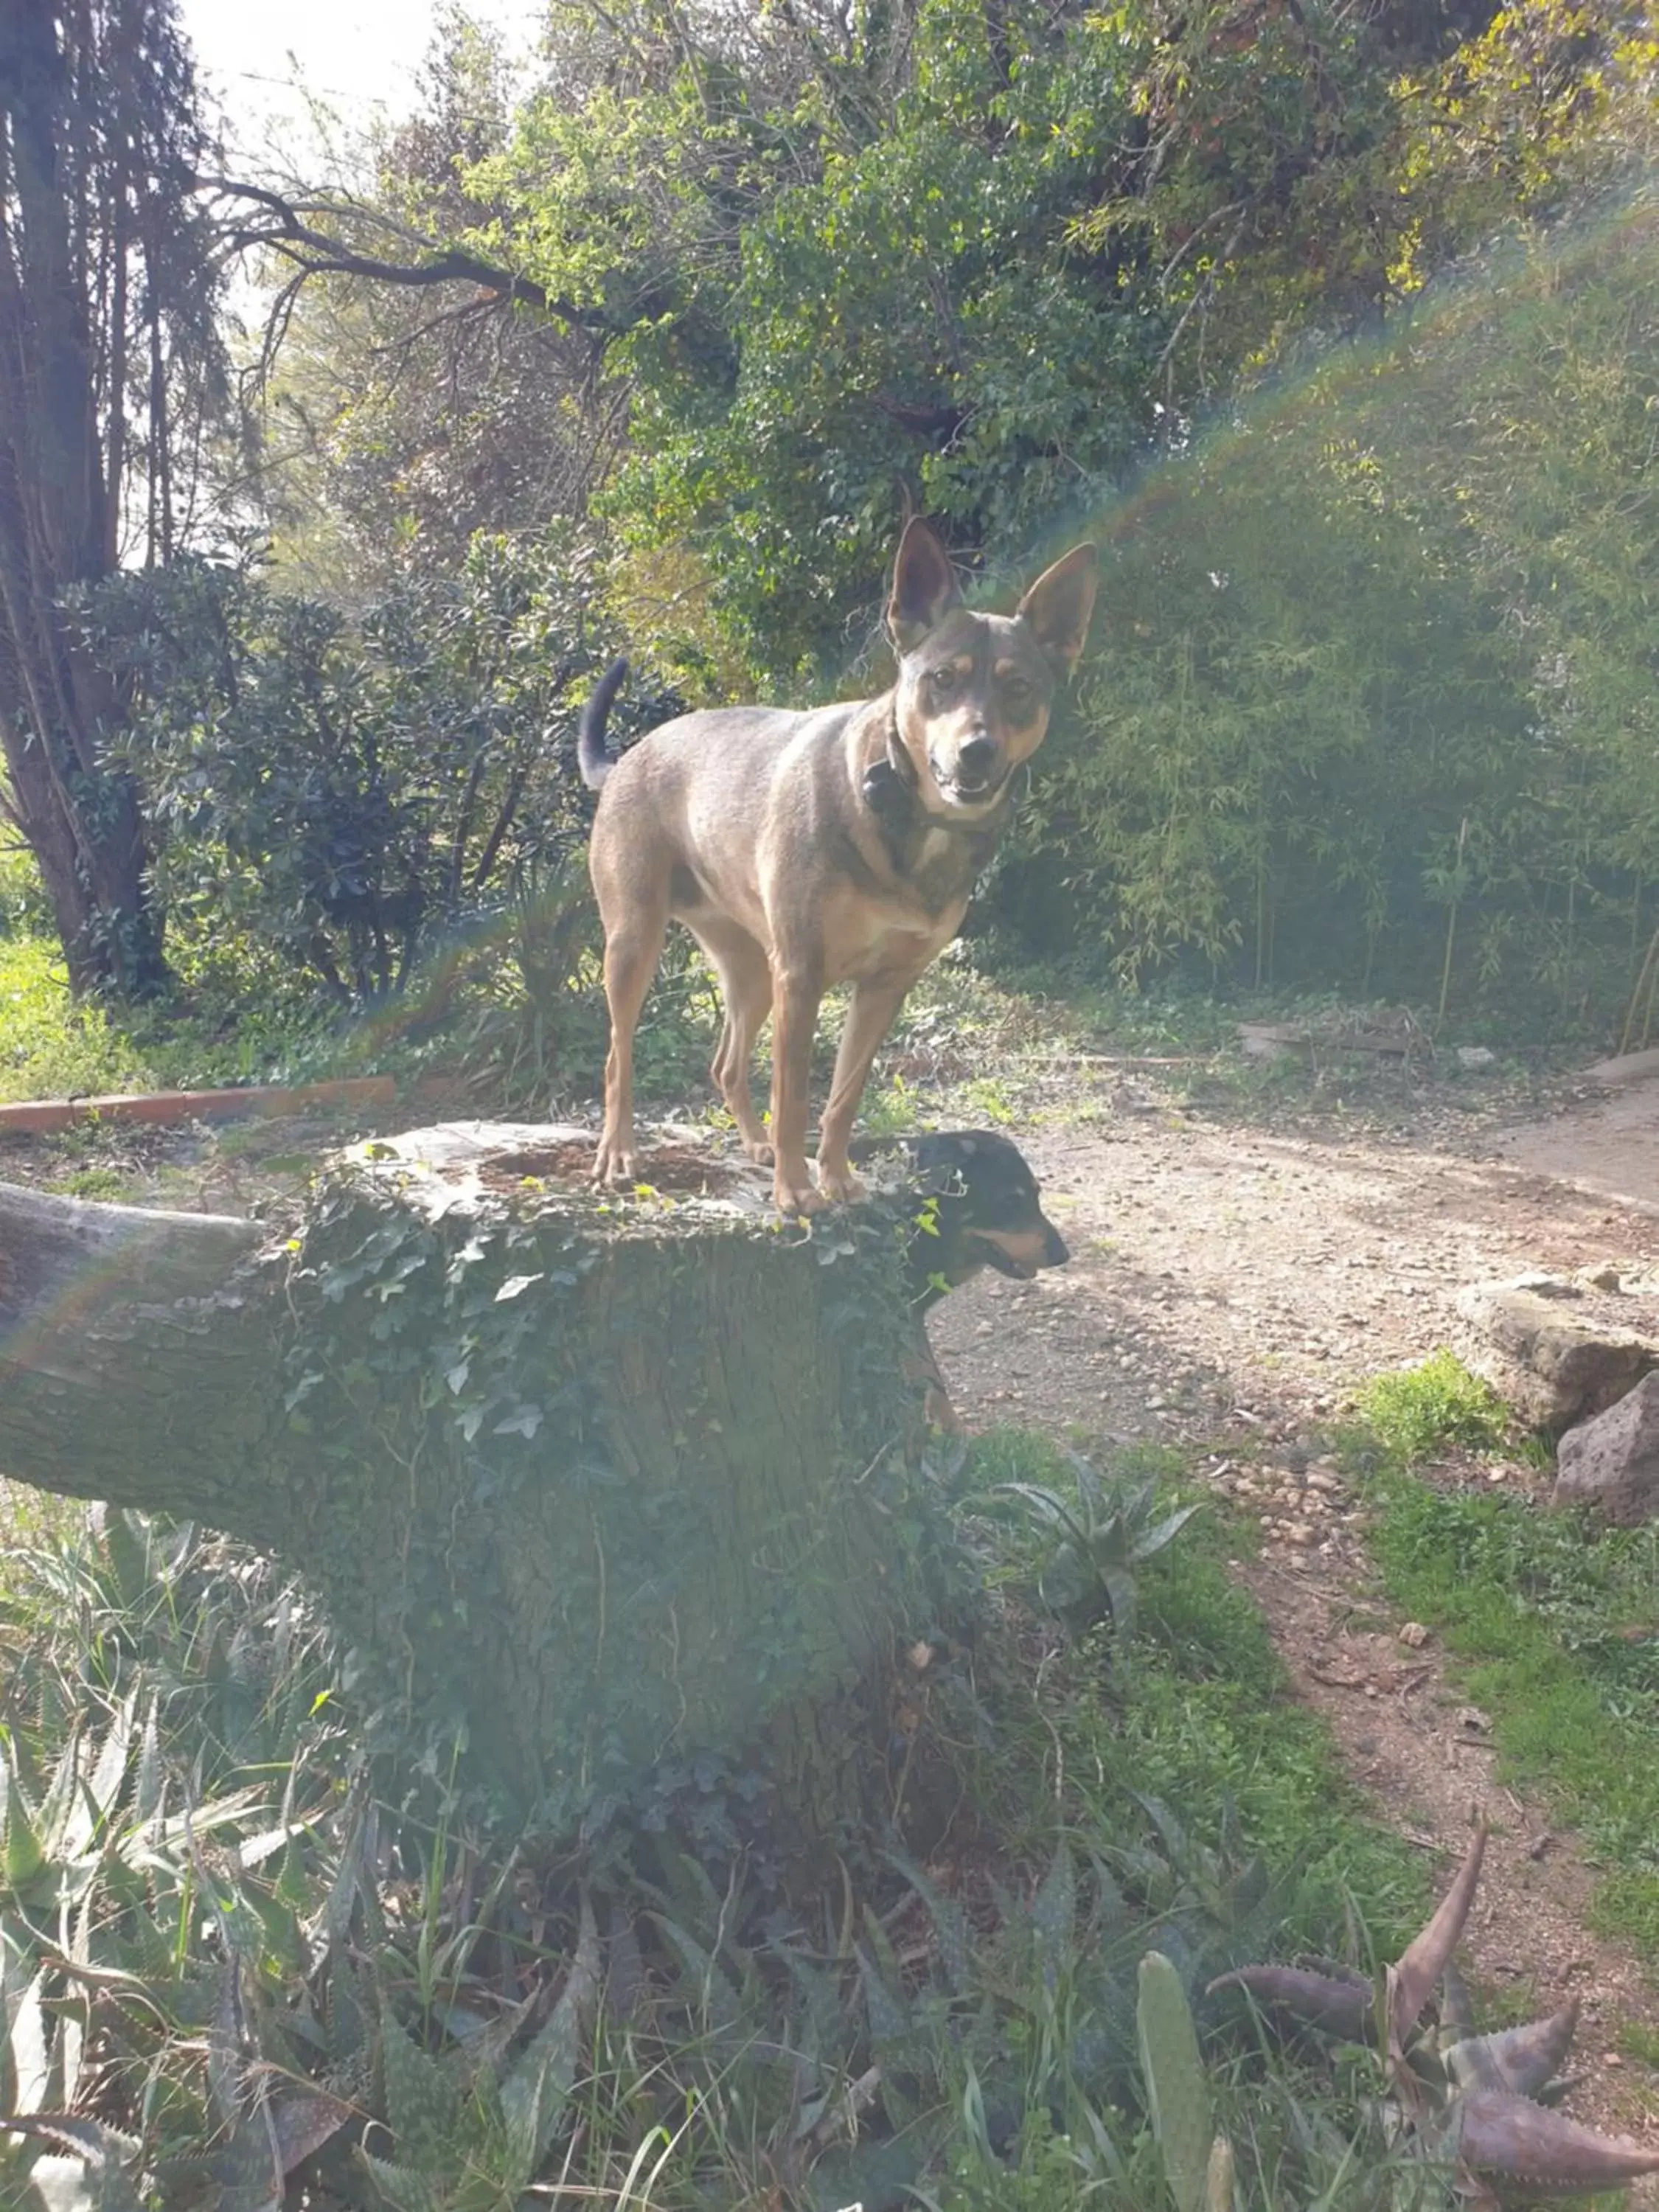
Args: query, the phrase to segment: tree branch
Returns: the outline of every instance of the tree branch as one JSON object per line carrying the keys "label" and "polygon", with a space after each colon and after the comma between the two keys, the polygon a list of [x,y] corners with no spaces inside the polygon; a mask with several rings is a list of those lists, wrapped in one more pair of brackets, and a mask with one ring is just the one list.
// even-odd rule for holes
{"label": "tree branch", "polygon": [[276,252],[296,265],[301,279],[314,275],[348,274],[407,287],[422,288],[457,282],[471,283],[511,303],[528,306],[568,325],[606,336],[617,334],[622,326],[601,308],[581,306],[552,294],[536,281],[461,248],[410,236],[417,251],[412,258],[400,261],[356,251],[306,217],[326,216],[368,218],[369,211],[325,200],[295,201],[271,189],[220,177],[198,176],[197,189],[230,199],[246,201],[264,210],[271,220],[263,224],[250,218],[228,225],[225,236],[232,252],[258,248]]}

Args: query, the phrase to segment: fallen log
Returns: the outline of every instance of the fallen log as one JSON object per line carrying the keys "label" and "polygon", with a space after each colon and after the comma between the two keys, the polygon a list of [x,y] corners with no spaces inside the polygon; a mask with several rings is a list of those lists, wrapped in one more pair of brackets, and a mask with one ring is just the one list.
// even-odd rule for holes
{"label": "fallen log", "polygon": [[586,1188],[591,1138],[576,1131],[465,1124],[363,1146],[327,1176],[290,1234],[235,1218],[131,1210],[0,1186],[0,1471],[47,1490],[199,1519],[296,1566],[358,1654],[365,1703],[380,1700],[409,1743],[464,1746],[472,1772],[537,1820],[560,1830],[664,1765],[706,1750],[738,1760],[758,1744],[793,1816],[823,1834],[844,1809],[849,1747],[839,1701],[896,1647],[938,1618],[952,1544],[927,1456],[902,1259],[902,1204],[893,1199],[788,1225],[775,1218],[767,1177],[682,1133],[647,1158],[656,1186],[620,1198]]}

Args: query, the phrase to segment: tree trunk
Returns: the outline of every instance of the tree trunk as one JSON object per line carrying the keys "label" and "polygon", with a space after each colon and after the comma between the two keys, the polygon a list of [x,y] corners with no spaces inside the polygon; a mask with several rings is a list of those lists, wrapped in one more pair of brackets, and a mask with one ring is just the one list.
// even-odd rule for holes
{"label": "tree trunk", "polygon": [[[121,319],[129,313],[124,223],[132,198],[154,208],[186,190],[182,163],[163,174],[144,174],[138,139],[117,109],[121,100],[141,100],[152,77],[131,84],[98,63],[123,27],[107,11],[69,15],[32,0],[0,0],[0,743],[10,787],[9,811],[37,859],[75,988],[145,996],[166,982],[161,921],[149,895],[144,832],[136,785],[106,754],[106,736],[125,719],[118,690],[81,644],[64,611],[63,597],[115,568],[129,451],[125,434],[126,328],[111,326],[111,304],[93,265],[100,243],[120,266],[109,294]],[[155,6],[129,0],[130,58],[143,48],[141,18],[163,44],[171,34]],[[167,317],[158,284],[143,313],[157,331]],[[164,137],[173,118],[158,112],[148,119],[149,138]]]}
{"label": "tree trunk", "polygon": [[0,1468],[42,1488],[203,1519],[295,1565],[354,1646],[407,1745],[462,1739],[479,1780],[559,1831],[665,1766],[707,1751],[736,1760],[757,1749],[798,1820],[819,1832],[838,1800],[847,1732],[833,1719],[839,1697],[940,1613],[951,1549],[906,1359],[917,1346],[891,1206],[781,1230],[759,1176],[684,1146],[652,1156],[651,1170],[681,1194],[621,1201],[560,1185],[586,1167],[592,1139],[568,1132],[476,1130],[402,1138],[328,1182],[298,1238],[262,1251],[256,1224],[56,1200],[0,1186]]}

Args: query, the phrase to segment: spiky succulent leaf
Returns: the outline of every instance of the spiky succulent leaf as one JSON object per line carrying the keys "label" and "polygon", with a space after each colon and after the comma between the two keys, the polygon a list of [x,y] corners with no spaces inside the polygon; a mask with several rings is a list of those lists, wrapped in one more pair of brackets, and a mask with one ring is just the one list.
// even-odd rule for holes
{"label": "spiky succulent leaf", "polygon": [[1414,1938],[1396,1965],[1388,1969],[1389,2059],[1392,2067],[1401,2065],[1406,2045],[1461,1936],[1478,1884],[1488,1832],[1483,1821],[1477,1830],[1451,1887],[1428,1924]]}
{"label": "spiky succulent leaf", "polygon": [[1033,1901],[1030,1916],[1038,1961],[1045,1987],[1052,1992],[1075,1950],[1077,1896],[1075,1869],[1069,1843],[1062,1837]]}
{"label": "spiky succulent leaf", "polygon": [[98,2122],[67,2114],[8,2115],[3,2123],[5,2130],[49,2146],[47,2154],[34,2159],[28,2172],[28,2194],[19,2200],[33,2212],[37,2205],[41,2212],[144,2212],[128,2168],[137,2161],[142,2147],[135,2140]]}
{"label": "spiky succulent leaf", "polygon": [[1135,1565],[1142,1564],[1160,1553],[1200,1509],[1200,1502],[1194,1502],[1173,1511],[1151,1528],[1139,1533],[1133,1537],[1131,1555]]}
{"label": "spiky succulent leaf", "polygon": [[1659,2172],[1659,2152],[1605,2136],[1522,2096],[1480,2089],[1460,2100],[1458,2149],[1462,2162],[1477,2173],[1520,2183],[1532,2194],[1591,2195],[1618,2189],[1639,2178]]}
{"label": "spiky succulent leaf", "polygon": [[[440,2181],[455,2172],[460,2154],[461,2100],[459,2086],[450,2069],[415,2045],[383,1997],[380,2010],[381,2056],[388,2119],[397,2148],[398,2168]],[[405,2212],[420,2212],[411,2201]]]}
{"label": "spiky succulent leaf", "polygon": [[927,1911],[939,1947],[940,1963],[951,1990],[959,1995],[966,1989],[970,1972],[970,1950],[967,1916],[957,1900],[945,1897],[911,1859],[899,1851],[890,1851],[885,1855],[919,1897]]}
{"label": "spiky succulent leaf", "polygon": [[[46,1863],[47,1850],[36,1807],[30,1802],[12,1741],[0,1744],[0,1773],[4,1778],[3,1856],[0,1866],[6,1888],[21,1893],[31,1886]],[[65,1756],[72,1760],[75,1748],[72,1741]]]}
{"label": "spiky succulent leaf", "polygon": [[709,2027],[729,2027],[743,2017],[743,2003],[735,1984],[711,1953],[676,1921],[661,1913],[652,1916],[678,1954],[697,1994],[698,2007]]}
{"label": "spiky succulent leaf", "polygon": [[276,2151],[284,2174],[289,2174],[344,2126],[352,2115],[349,2106],[326,2094],[309,2092],[292,2094],[270,2106],[270,2119]]}
{"label": "spiky succulent leaf", "polygon": [[1340,1977],[1301,1968],[1266,1965],[1242,1968],[1218,1977],[1206,1986],[1206,1996],[1230,1987],[1242,1988],[1264,2007],[1314,2031],[1338,2039],[1358,2044],[1369,2041],[1375,2018],[1375,1990],[1370,1982],[1356,1972],[1345,1972]]}
{"label": "spiky succulent leaf", "polygon": [[0,2013],[5,2044],[0,2053],[0,2097],[8,2111],[31,2113],[40,2109],[50,2094],[51,2059],[42,1994],[46,1976],[44,1969],[29,1977],[23,1961],[7,1947],[0,1961]]}
{"label": "spiky succulent leaf", "polygon": [[583,1898],[576,1950],[562,1990],[546,2023],[501,2085],[501,2100],[512,2157],[523,2173],[520,2186],[529,2186],[563,2118],[599,1990],[600,1957],[597,1927],[588,1899]]}
{"label": "spiky succulent leaf", "polygon": [[396,2212],[446,2212],[447,2191],[423,2172],[398,2163],[380,2160],[359,2147],[356,2157],[370,2176],[380,2196]]}
{"label": "spiky succulent leaf", "polygon": [[1463,2038],[1446,2051],[1446,2066],[1453,2080],[1463,2087],[1496,2090],[1537,2099],[1560,2069],[1571,2047],[1578,2019],[1579,2003],[1576,1997],[1553,2015],[1487,2036]]}

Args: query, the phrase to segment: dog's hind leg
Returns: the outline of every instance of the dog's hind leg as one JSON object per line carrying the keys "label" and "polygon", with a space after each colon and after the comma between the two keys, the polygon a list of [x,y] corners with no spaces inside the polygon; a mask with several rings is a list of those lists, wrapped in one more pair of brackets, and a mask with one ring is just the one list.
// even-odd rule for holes
{"label": "dog's hind leg", "polygon": [[632,1089],[634,1034],[659,959],[669,918],[666,896],[648,907],[638,906],[607,929],[605,958],[605,988],[611,1016],[611,1035],[605,1069],[605,1120],[592,1173],[596,1182],[623,1183],[634,1179],[634,1138]]}
{"label": "dog's hind leg", "polygon": [[771,1164],[775,1152],[752,1103],[750,1063],[755,1040],[771,1009],[772,988],[770,969],[763,949],[744,928],[726,919],[699,914],[689,925],[719,977],[724,1007],[724,1024],[710,1073],[714,1084],[737,1124],[745,1153],[759,1164]]}
{"label": "dog's hind leg", "polygon": [[863,1195],[863,1187],[850,1168],[848,1148],[855,1116],[877,1052],[895,1020],[914,976],[908,968],[902,974],[878,974],[855,983],[838,1049],[829,1101],[822,1118],[817,1158],[817,1184],[822,1195],[833,1201],[848,1202]]}

